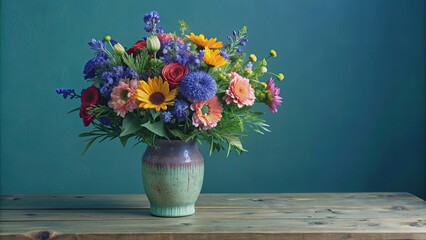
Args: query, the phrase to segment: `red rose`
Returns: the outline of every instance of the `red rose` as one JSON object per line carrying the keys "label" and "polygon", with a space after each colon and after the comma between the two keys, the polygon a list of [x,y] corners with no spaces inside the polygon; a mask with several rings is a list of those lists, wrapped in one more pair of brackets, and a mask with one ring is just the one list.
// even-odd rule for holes
{"label": "red rose", "polygon": [[98,103],[99,97],[99,91],[93,84],[92,86],[86,89],[82,92],[81,100],[82,106],[86,107],[88,106],[92,106]]}
{"label": "red rose", "polygon": [[90,125],[90,124],[94,119],[95,117],[89,113],[89,112],[86,108],[85,106],[81,106],[80,109],[80,116],[83,120],[83,122],[86,127]]}
{"label": "red rose", "polygon": [[146,47],[146,40],[140,40],[136,42],[131,48],[126,51],[128,55],[129,54],[133,54],[136,50],[136,53],[139,53],[140,50]]}
{"label": "red rose", "polygon": [[173,88],[178,85],[184,76],[188,74],[188,68],[176,62],[177,63],[172,63],[165,65],[163,69],[162,70],[162,74],[165,79],[166,79],[170,86],[170,88]]}

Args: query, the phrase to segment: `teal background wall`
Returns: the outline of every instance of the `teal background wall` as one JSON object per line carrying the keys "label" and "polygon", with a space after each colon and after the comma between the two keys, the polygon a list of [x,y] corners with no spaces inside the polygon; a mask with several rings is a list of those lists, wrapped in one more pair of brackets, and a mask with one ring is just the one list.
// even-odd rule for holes
{"label": "teal background wall", "polygon": [[145,146],[122,148],[119,142],[108,142],[94,145],[85,156],[80,155],[85,143],[76,136],[85,129],[77,113],[66,115],[67,111],[79,105],[77,101],[64,100],[54,92],[59,86],[80,89],[87,86],[82,77],[83,66],[93,53],[86,44],[92,37],[101,38],[107,33],[128,47],[144,35],[142,19],[144,13],[154,10],[160,11],[163,26],[170,31],[177,30],[177,20],[185,19],[194,31],[226,41],[226,36],[244,25],[248,26],[249,42],[245,50],[264,57],[273,47],[279,56],[270,62],[269,69],[285,73],[287,79],[279,84],[285,102],[276,115],[269,112],[265,115],[271,126],[272,133],[263,136],[252,133],[243,140],[249,152],[240,156],[232,154],[227,160],[224,153],[208,156],[206,147],[201,147],[206,157],[206,170],[203,192],[341,192],[370,191],[404,191],[426,198],[425,105],[426,40],[425,1],[363,0],[334,0],[321,1],[311,0],[277,1],[266,0],[176,1],[26,0],[1,0],[1,52],[0,67],[1,136],[0,185],[2,193],[143,193],[139,162]]}

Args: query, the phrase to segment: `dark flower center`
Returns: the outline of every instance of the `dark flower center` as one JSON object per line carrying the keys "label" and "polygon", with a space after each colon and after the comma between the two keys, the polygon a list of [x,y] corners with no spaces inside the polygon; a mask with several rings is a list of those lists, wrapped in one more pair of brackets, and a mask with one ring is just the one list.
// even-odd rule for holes
{"label": "dark flower center", "polygon": [[128,90],[124,90],[120,92],[120,99],[124,100],[125,101],[129,100],[128,99],[128,95],[129,91]]}
{"label": "dark flower center", "polygon": [[165,97],[163,93],[159,92],[156,92],[150,95],[152,96],[149,97],[149,101],[154,104],[157,105],[159,105],[163,103],[165,99]]}

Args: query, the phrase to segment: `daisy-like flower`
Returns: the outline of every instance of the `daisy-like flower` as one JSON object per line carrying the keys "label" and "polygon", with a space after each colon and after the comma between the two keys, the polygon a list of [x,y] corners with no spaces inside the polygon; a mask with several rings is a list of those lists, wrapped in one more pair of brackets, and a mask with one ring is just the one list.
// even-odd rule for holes
{"label": "daisy-like flower", "polygon": [[137,85],[137,80],[132,80],[124,79],[120,80],[119,84],[113,88],[110,101],[108,102],[108,106],[114,109],[118,116],[120,116],[124,118],[127,113],[132,111],[138,107],[137,102],[134,96],[136,91]]}
{"label": "daisy-like flower", "polygon": [[151,108],[157,110],[155,111],[160,111],[160,109],[165,110],[167,109],[167,106],[173,106],[177,93],[177,89],[170,90],[168,82],[164,80],[159,76],[152,78],[148,78],[147,82],[143,80],[139,81],[139,85],[136,90],[135,99],[140,101],[139,107],[146,109]]}
{"label": "daisy-like flower", "polygon": [[195,102],[191,104],[191,110],[195,112],[192,117],[192,124],[200,129],[206,130],[215,127],[222,117],[222,112],[223,110],[222,105],[216,95],[214,97],[208,100],[199,102]]}
{"label": "daisy-like flower", "polygon": [[266,90],[269,91],[270,95],[270,99],[268,93],[268,102],[269,100],[268,106],[271,111],[271,112],[275,113],[279,110],[277,110],[277,106],[281,106],[282,104],[282,97],[279,96],[280,90],[280,88],[276,87],[273,78],[270,78],[267,83],[267,85]]}
{"label": "daisy-like flower", "polygon": [[211,49],[221,48],[223,47],[223,43],[221,42],[216,42],[217,38],[209,38],[211,39],[205,38],[206,37],[202,34],[199,34],[197,37],[194,33],[190,33],[190,35],[185,35],[189,41],[190,41],[199,46],[205,48],[203,47],[213,48]]}
{"label": "daisy-like flower", "polygon": [[237,73],[236,72],[232,72],[227,76],[233,77],[226,91],[226,95],[224,96],[224,100],[225,100],[227,104],[231,104],[233,102],[237,104],[239,108],[243,107],[244,106],[250,106],[254,104],[255,98],[254,90],[251,86],[248,79],[241,76]]}
{"label": "daisy-like flower", "polygon": [[205,49],[205,53],[203,59],[206,64],[216,67],[220,67],[226,64],[228,64],[227,63],[226,59],[222,56],[220,51],[218,50],[211,50],[210,48],[206,47]]}

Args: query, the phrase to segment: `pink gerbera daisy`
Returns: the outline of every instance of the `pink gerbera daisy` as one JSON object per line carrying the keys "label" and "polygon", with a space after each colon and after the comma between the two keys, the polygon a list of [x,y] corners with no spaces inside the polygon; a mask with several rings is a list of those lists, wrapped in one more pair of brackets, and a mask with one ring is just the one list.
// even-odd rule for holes
{"label": "pink gerbera daisy", "polygon": [[137,100],[133,97],[136,91],[137,85],[137,80],[133,80],[123,79],[125,80],[120,80],[119,84],[113,88],[110,101],[108,102],[108,106],[114,109],[118,116],[124,117],[127,113],[127,112],[131,112],[138,107]]}
{"label": "pink gerbera daisy", "polygon": [[195,102],[191,104],[191,110],[195,112],[192,117],[192,122],[194,126],[199,128],[205,130],[215,127],[222,117],[222,112],[223,110],[222,105],[216,95],[208,100],[205,101]]}
{"label": "pink gerbera daisy", "polygon": [[232,72],[227,76],[233,77],[226,91],[226,94],[224,98],[227,104],[231,104],[233,102],[237,104],[239,108],[243,107],[244,106],[250,106],[254,104],[255,99],[254,90],[251,86],[248,79],[241,76],[237,73],[236,72]]}
{"label": "pink gerbera daisy", "polygon": [[271,100],[268,105],[271,112],[275,113],[279,110],[277,110],[277,106],[281,106],[282,104],[282,99],[279,95],[280,91],[280,88],[276,87],[273,78],[270,78],[267,83],[266,91],[267,90],[270,92],[271,96]]}

